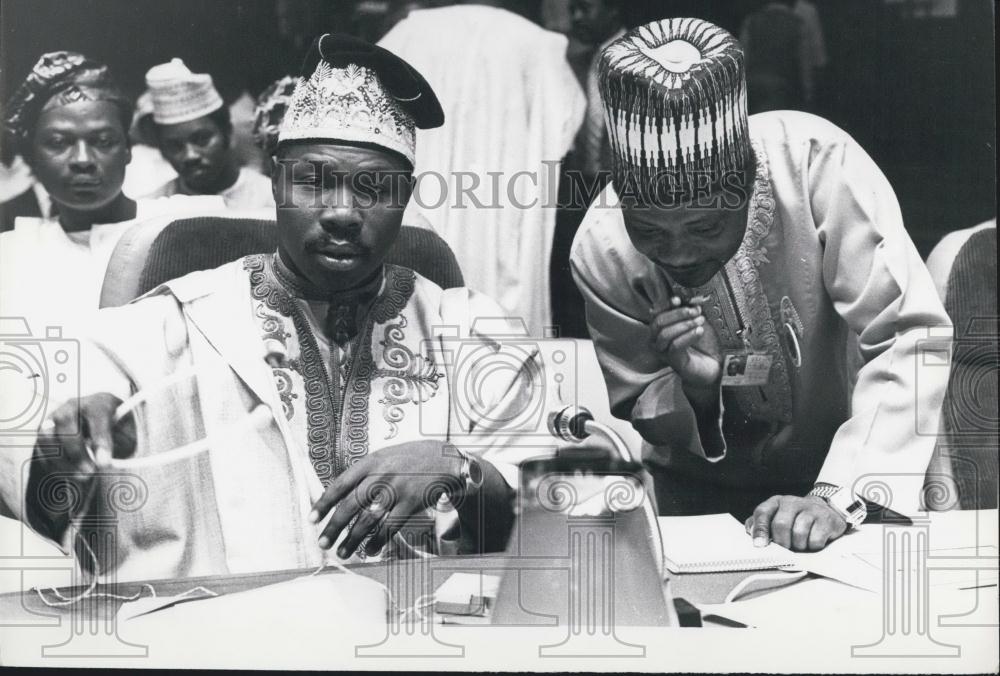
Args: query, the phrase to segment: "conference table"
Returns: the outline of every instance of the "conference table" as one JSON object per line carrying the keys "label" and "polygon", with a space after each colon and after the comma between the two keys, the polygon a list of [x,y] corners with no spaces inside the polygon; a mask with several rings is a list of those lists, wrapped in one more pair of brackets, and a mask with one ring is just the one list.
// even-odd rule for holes
{"label": "conference table", "polygon": [[[997,511],[930,513],[907,527],[864,526],[857,536],[849,536],[815,567],[825,573],[745,572],[670,574],[664,584],[669,598],[683,600],[700,610],[700,626],[643,627],[623,625],[595,606],[574,617],[572,610],[520,626],[498,626],[481,617],[448,617],[419,602],[454,574],[499,576],[538,567],[546,563],[504,555],[448,556],[350,566],[349,573],[331,568],[130,582],[98,587],[94,596],[76,603],[60,602],[82,592],[80,587],[46,591],[44,597],[32,588],[0,595],[0,665],[63,666],[460,670],[807,671],[891,672],[988,671],[997,669]],[[119,597],[166,599],[197,588],[217,595],[129,619],[118,612],[132,603]],[[735,602],[723,603],[727,595],[751,574],[760,580]],[[382,584],[391,588],[393,613],[376,607]],[[848,561],[859,565],[867,582],[849,572]],[[226,598],[245,601],[218,611]],[[844,582],[830,578],[844,568]]]}

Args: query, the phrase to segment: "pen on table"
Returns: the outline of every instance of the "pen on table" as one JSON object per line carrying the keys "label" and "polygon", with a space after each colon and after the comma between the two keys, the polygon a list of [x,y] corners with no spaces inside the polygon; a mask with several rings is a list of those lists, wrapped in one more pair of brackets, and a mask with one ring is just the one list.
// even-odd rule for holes
{"label": "pen on table", "polygon": [[962,591],[967,590],[971,590],[985,588],[989,588],[998,587],[997,583],[988,583],[990,584],[975,585],[967,587],[957,588]]}
{"label": "pen on table", "polygon": [[749,628],[749,626],[740,622],[715,614],[703,615],[703,621],[707,621],[727,627],[734,628]]}
{"label": "pen on table", "polygon": [[868,516],[864,523],[884,523],[907,526],[913,526],[913,520],[902,514],[873,502],[865,500]]}

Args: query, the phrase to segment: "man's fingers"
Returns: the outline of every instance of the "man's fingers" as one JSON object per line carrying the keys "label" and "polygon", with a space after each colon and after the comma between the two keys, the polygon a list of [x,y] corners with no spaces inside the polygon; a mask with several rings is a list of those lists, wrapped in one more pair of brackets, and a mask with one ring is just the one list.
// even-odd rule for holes
{"label": "man's fingers", "polygon": [[400,500],[392,509],[385,518],[381,520],[375,532],[366,547],[366,554],[375,555],[392,539],[396,533],[402,529],[413,515],[422,509],[418,501],[412,500]]}
{"label": "man's fingers", "polygon": [[685,350],[699,340],[704,333],[705,327],[699,324],[692,330],[691,330],[674,340],[669,351],[676,352]]}
{"label": "man's fingers", "polygon": [[694,319],[688,320],[672,325],[661,330],[655,335],[654,344],[657,350],[665,352],[676,347],[683,337],[689,334],[694,334],[697,330],[704,322],[703,318],[699,317]]}
{"label": "man's fingers", "polygon": [[[356,516],[360,519],[364,517],[365,522],[371,522],[370,513],[377,513],[380,508],[382,515],[395,504],[397,497],[397,490],[382,477],[377,480],[367,479],[358,484],[356,488],[338,502],[319,539],[319,546],[324,549],[331,547],[337,540],[340,534]],[[360,538],[349,551],[355,550]],[[374,508],[377,502],[380,507]]]}
{"label": "man's fingers", "polygon": [[752,533],[754,546],[761,547],[766,546],[771,540],[771,522],[774,515],[778,510],[780,503],[778,497],[775,496],[767,500],[756,508],[753,515]]}
{"label": "man's fingers", "polygon": [[342,559],[349,558],[361,544],[366,536],[378,527],[388,512],[386,506],[377,501],[358,511],[356,519],[338,549],[337,554]]}
{"label": "man's fingers", "polygon": [[368,502],[362,502],[362,498],[366,493],[364,489],[366,483],[362,481],[355,488],[332,505],[333,510],[327,523],[324,527],[318,540],[318,545],[323,549],[328,549],[335,544],[340,534],[351,522],[360,511],[367,507]]}
{"label": "man's fingers", "polygon": [[846,521],[842,517],[835,513],[828,506],[824,505],[822,515],[817,517],[813,529],[814,534],[810,536],[810,546],[812,547],[814,541],[819,545],[813,548],[816,550],[824,548],[830,542],[836,539],[846,531],[847,527]]}
{"label": "man's fingers", "polygon": [[79,411],[74,402],[58,408],[52,415],[53,427],[53,441],[61,448],[65,461],[77,474],[76,480],[84,480],[97,469],[86,448],[84,436],[80,428]]}
{"label": "man's fingers", "polygon": [[352,465],[329,484],[323,494],[314,504],[309,518],[314,523],[319,523],[326,515],[333,506],[337,504],[357,486],[367,474],[369,463],[369,456]]}
{"label": "man's fingers", "polygon": [[701,314],[701,307],[681,307],[667,310],[656,315],[651,322],[651,327],[655,333],[669,326],[685,321],[693,319]]}
{"label": "man's fingers", "polygon": [[814,522],[808,538],[808,551],[818,551],[823,549],[831,539],[832,533],[822,519],[816,519]]}
{"label": "man's fingers", "polygon": [[786,548],[791,548],[792,544],[792,529],[798,512],[793,503],[788,503],[782,502],[779,508],[771,520],[771,537],[772,541]]}
{"label": "man's fingers", "polygon": [[365,553],[369,556],[374,556],[385,546],[392,534],[398,530],[398,526],[393,527],[395,521],[398,517],[397,512],[401,511],[400,505],[396,505],[384,518],[380,520],[373,530],[370,538],[365,546]]}
{"label": "man's fingers", "polygon": [[791,548],[795,551],[808,551],[811,533],[815,526],[818,522],[814,515],[807,510],[803,510],[796,515],[791,532]]}
{"label": "man's fingers", "polygon": [[104,406],[96,405],[94,406],[84,406],[81,410],[86,431],[87,438],[94,453],[94,459],[99,467],[109,465],[112,457],[113,445],[111,430],[113,411]]}

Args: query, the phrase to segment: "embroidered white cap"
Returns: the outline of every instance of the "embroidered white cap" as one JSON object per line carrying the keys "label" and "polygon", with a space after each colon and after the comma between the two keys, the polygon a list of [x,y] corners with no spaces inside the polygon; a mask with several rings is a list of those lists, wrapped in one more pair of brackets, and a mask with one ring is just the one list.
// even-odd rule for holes
{"label": "embroidered white cap", "polygon": [[311,77],[302,79],[294,91],[279,134],[279,141],[320,138],[374,144],[399,153],[413,164],[415,154],[415,125],[413,120],[385,90],[376,74],[367,67],[349,63],[345,68],[335,68],[325,61],[320,61]]}
{"label": "embroidered white cap", "polygon": [[153,119],[157,124],[168,125],[186,122],[205,116],[221,108],[225,103],[215,88],[210,74],[193,74],[180,58],[174,58],[168,63],[152,67],[146,74],[146,84],[152,101]]}
{"label": "embroidered white cap", "polygon": [[375,145],[397,153],[413,164],[415,153],[415,129],[429,129],[443,125],[444,114],[434,93],[424,78],[399,57],[377,46],[347,35],[326,34],[315,40],[306,57],[296,85],[289,99],[278,134],[278,144],[294,141],[317,140]]}

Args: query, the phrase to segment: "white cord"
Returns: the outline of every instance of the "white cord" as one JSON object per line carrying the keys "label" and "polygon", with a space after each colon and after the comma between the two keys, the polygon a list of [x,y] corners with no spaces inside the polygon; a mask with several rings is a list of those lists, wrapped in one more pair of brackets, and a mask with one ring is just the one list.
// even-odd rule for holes
{"label": "white cord", "polygon": [[[371,579],[361,575],[349,569],[345,565],[334,559],[325,559],[313,572],[303,577],[307,578],[317,576],[328,566],[332,567],[346,575],[355,576],[360,578]],[[388,608],[392,608],[394,604],[392,593],[388,586],[375,580],[371,580],[385,591],[387,598]]]}
{"label": "white cord", "polygon": [[[151,597],[157,597],[156,590],[149,583],[144,583],[138,592],[130,596],[119,595],[106,592],[95,592],[98,581],[98,576],[95,571],[86,589],[81,593],[71,597],[67,597],[53,587],[49,587],[44,590],[53,594],[59,600],[53,601],[46,598],[42,589],[33,586],[31,590],[36,592],[39,598],[48,607],[60,607],[71,606],[85,599],[93,597],[102,597],[128,601],[134,601],[141,597],[143,591],[147,588],[151,591]],[[79,538],[91,559],[93,570],[97,570],[98,563],[96,555],[85,539],[79,536],[79,531],[75,531],[75,537]]]}
{"label": "white cord", "polygon": [[435,602],[435,594],[427,594],[417,598],[412,606],[404,611],[400,619],[404,621],[410,613],[414,613],[417,617],[417,621],[422,621],[426,618],[421,610],[428,605],[433,606]]}
{"label": "white cord", "polygon": [[789,570],[784,572],[774,573],[754,574],[749,576],[743,580],[732,589],[723,601],[725,605],[733,602],[746,591],[747,587],[757,582],[764,581],[775,580],[789,582],[794,582],[808,575],[808,571],[802,570]]}
{"label": "white cord", "polygon": [[155,393],[162,391],[179,382],[190,379],[198,373],[193,366],[189,366],[155,383],[155,386],[141,389],[134,394],[117,407],[115,413],[113,422],[117,423],[143,403]]}
{"label": "white cord", "polygon": [[162,465],[188,459],[211,449],[221,437],[228,437],[234,434],[263,429],[271,423],[273,416],[269,406],[259,403],[245,418],[213,435],[171,450],[137,458],[111,459],[105,462],[103,466],[120,469],[135,469]]}

